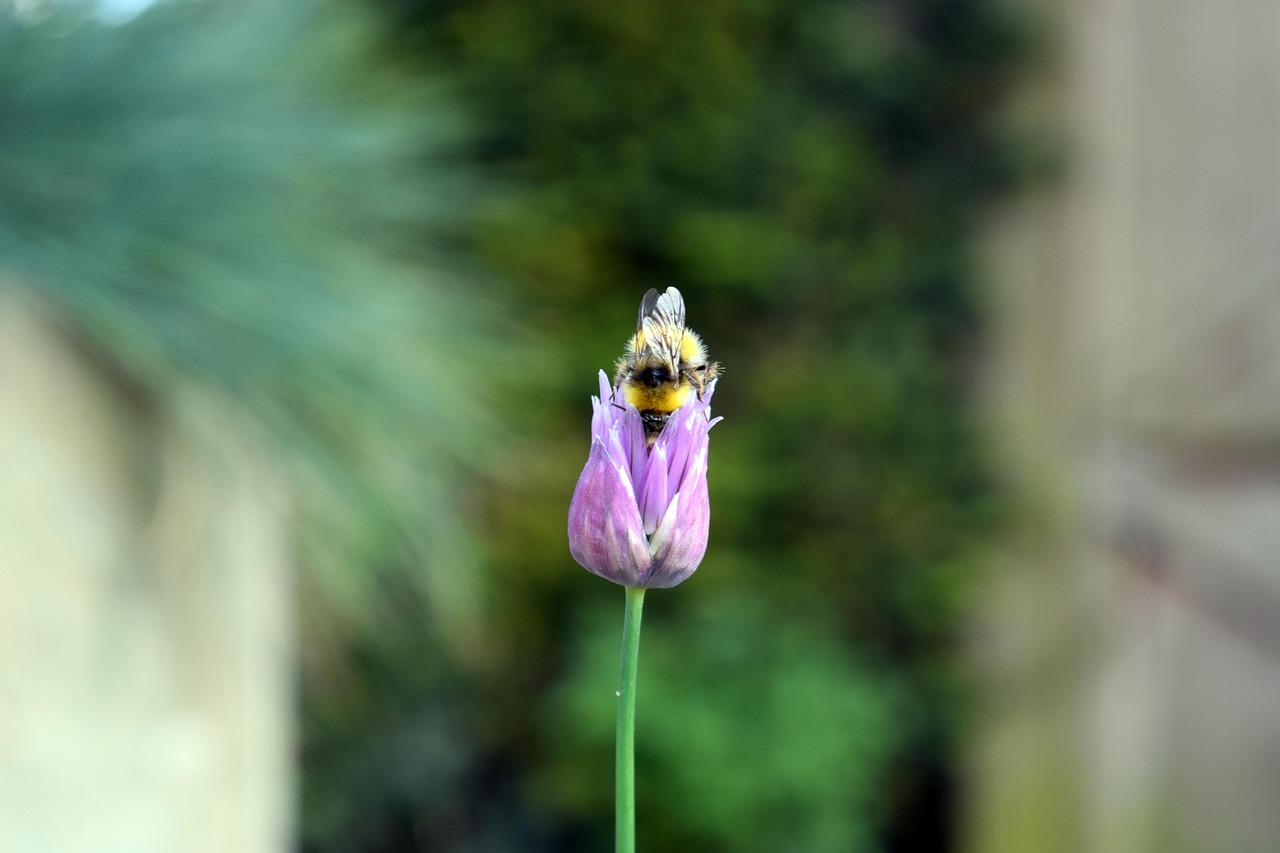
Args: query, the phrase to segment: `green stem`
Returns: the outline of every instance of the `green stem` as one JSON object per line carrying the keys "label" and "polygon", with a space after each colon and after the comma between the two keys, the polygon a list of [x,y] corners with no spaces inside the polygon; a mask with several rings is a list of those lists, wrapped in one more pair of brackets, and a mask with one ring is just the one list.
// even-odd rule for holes
{"label": "green stem", "polygon": [[634,744],[635,700],[640,632],[644,589],[627,587],[623,634],[620,684],[618,692],[615,772],[616,776],[616,853],[635,853]]}

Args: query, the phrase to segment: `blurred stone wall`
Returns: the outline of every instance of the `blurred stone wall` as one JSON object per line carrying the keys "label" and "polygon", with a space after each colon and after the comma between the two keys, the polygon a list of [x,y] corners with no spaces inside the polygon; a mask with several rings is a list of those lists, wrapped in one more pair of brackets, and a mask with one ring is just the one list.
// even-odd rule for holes
{"label": "blurred stone wall", "polygon": [[290,563],[280,491],[260,448],[224,407],[194,395],[166,401],[164,415],[66,336],[50,313],[0,293],[0,850],[48,853],[253,853],[291,848],[293,672]]}
{"label": "blurred stone wall", "polygon": [[970,850],[1016,853],[1031,851],[1280,851],[1280,4],[1238,0],[1092,0],[1031,4],[1058,37],[1058,52],[1019,102],[1022,117],[1051,118],[1063,129],[1067,169],[1057,186],[1036,191],[999,217],[991,245],[992,299],[999,316],[991,365],[997,441],[1017,496],[1012,540],[989,584],[974,622],[973,651],[983,691],[982,725],[973,745],[967,810]]}

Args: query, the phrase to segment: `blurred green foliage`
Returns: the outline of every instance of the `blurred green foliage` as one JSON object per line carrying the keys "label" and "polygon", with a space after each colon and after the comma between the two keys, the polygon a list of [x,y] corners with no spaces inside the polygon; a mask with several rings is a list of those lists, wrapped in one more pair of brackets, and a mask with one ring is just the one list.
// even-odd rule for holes
{"label": "blurred green foliage", "polygon": [[324,634],[369,632],[405,594],[418,594],[455,635],[472,636],[481,607],[476,558],[457,496],[465,477],[478,471],[502,430],[493,408],[502,392],[486,377],[505,356],[503,313],[461,278],[443,245],[472,192],[457,161],[447,159],[462,134],[461,122],[424,81],[374,72],[368,18],[356,10],[304,2],[283,5],[232,2],[162,4],[124,26],[105,26],[85,4],[56,9],[44,20],[28,24],[0,11],[0,279],[39,294],[60,312],[72,337],[127,391],[133,404],[172,419],[191,390],[232,400],[267,428],[297,485],[301,548],[313,607],[323,613]]}
{"label": "blurred green foliage", "polygon": [[[757,595],[733,592],[708,601],[675,621],[657,620],[644,637],[645,673],[639,686],[646,711],[638,723],[639,802],[646,819],[645,844],[653,849],[844,850],[869,847],[877,827],[869,818],[887,805],[878,784],[886,761],[900,745],[901,733],[893,718],[900,699],[891,679],[874,674],[830,632],[779,614]],[[600,711],[616,678],[617,615],[607,610],[593,612],[569,670],[574,676],[558,687],[542,713],[554,760],[547,763],[543,797],[585,819],[611,811],[612,788],[600,785],[599,768],[610,764],[614,734],[613,719]],[[609,846],[603,832],[596,847]]]}
{"label": "blurred green foliage", "polygon": [[594,373],[618,355],[646,288],[679,285],[713,355],[723,363],[711,460],[712,542],[699,574],[676,590],[650,594],[642,646],[639,697],[639,835],[646,849],[716,851],[947,849],[955,739],[963,703],[952,647],[957,617],[995,511],[965,408],[969,369],[981,332],[971,278],[971,240],[985,202],[1012,182],[1016,160],[999,131],[994,109],[1014,70],[1019,38],[995,0],[626,0],[342,1],[330,4],[182,3],[158,7],[120,28],[57,18],[34,29],[0,18],[0,265],[63,309],[76,336],[161,410],[190,386],[235,398],[273,430],[299,484],[303,551],[321,628],[308,634],[303,718],[303,848],[312,852],[605,850],[611,833],[612,723],[622,592],[574,566],[564,537],[568,499],[585,458]]}
{"label": "blurred green foliage", "polygon": [[[675,284],[686,294],[691,322],[727,369],[715,402],[727,421],[712,436],[712,542],[702,569],[682,588],[650,595],[641,659],[639,836],[650,850],[764,850],[945,849],[950,843],[955,736],[964,705],[952,648],[957,617],[996,511],[966,409],[970,369],[982,333],[973,293],[971,243],[985,203],[1012,183],[1018,159],[1000,133],[996,108],[1018,60],[1019,30],[988,0],[819,0],[554,2],[382,0],[396,63],[449,78],[476,123],[475,159],[496,185],[470,231],[470,250],[513,283],[511,302],[550,353],[518,376],[531,400],[516,417],[525,437],[511,445],[484,503],[499,653],[472,685],[479,690],[468,736],[480,748],[453,824],[486,828],[422,836],[442,815],[403,803],[361,813],[351,826],[381,826],[378,851],[429,837],[428,849],[598,850],[608,847],[611,817],[611,730],[621,592],[576,569],[566,554],[564,513],[586,450],[593,373],[617,357],[644,289]],[[380,706],[399,720],[438,703],[450,688],[422,686]],[[389,669],[362,683],[371,697],[396,680]],[[315,849],[345,849],[342,842],[316,835]],[[334,780],[317,764],[312,784]]]}

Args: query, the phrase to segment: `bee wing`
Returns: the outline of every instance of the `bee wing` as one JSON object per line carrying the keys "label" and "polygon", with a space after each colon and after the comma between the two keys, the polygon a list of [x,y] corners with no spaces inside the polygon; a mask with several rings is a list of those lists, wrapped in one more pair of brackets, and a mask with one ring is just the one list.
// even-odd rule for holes
{"label": "bee wing", "polygon": [[647,347],[666,362],[674,373],[678,369],[685,329],[685,305],[679,290],[670,286],[665,292],[656,298],[647,313],[644,309],[656,291],[651,290],[642,302],[641,325]]}
{"label": "bee wing", "polygon": [[639,332],[643,330],[643,320],[653,312],[659,299],[659,295],[656,289],[650,288],[642,299],[639,311],[636,330]]}
{"label": "bee wing", "polygon": [[664,325],[678,326],[682,331],[685,327],[686,311],[682,295],[676,287],[668,287],[665,293],[657,297],[654,307],[648,314]]}

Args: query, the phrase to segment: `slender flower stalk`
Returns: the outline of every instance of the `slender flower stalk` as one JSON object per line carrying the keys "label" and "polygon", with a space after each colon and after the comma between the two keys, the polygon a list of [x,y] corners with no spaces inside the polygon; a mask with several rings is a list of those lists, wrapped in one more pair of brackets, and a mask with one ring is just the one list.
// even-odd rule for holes
{"label": "slender flower stalk", "polygon": [[704,394],[673,412],[650,449],[641,415],[600,372],[600,396],[593,398],[592,442],[589,458],[577,485],[570,508],[568,528],[571,554],[585,569],[626,587],[620,683],[617,693],[616,776],[616,853],[635,853],[634,726],[640,625],[645,589],[672,587],[691,576],[706,552],[710,516],[707,473],[708,433],[718,420],[710,417],[710,403],[716,383],[711,381]]}
{"label": "slender flower stalk", "polygon": [[618,691],[615,762],[616,853],[635,853],[634,742],[634,733],[639,641],[644,593],[645,589],[628,587],[625,591],[626,601],[623,631],[620,684]]}

